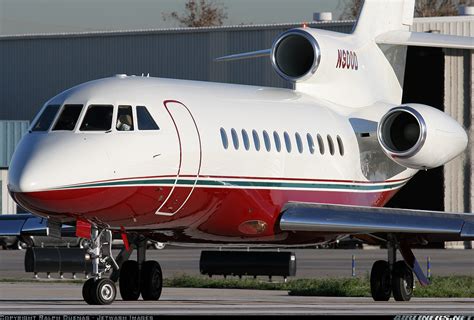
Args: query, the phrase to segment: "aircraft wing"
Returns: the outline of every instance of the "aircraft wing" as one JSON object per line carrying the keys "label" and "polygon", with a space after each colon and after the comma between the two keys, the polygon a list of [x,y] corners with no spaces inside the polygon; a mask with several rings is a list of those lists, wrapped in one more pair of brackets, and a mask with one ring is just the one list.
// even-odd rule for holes
{"label": "aircraft wing", "polygon": [[470,37],[456,36],[432,33],[402,31],[392,31],[390,32],[384,33],[376,37],[376,43],[381,44],[403,45],[410,46],[437,47],[459,49],[474,49],[474,38]]}
{"label": "aircraft wing", "polygon": [[474,239],[474,214],[470,213],[459,214],[442,212],[400,209],[335,205],[325,204],[291,202],[284,207],[280,221],[280,228],[284,231],[328,232],[338,234],[355,234],[393,233],[416,237],[423,236],[428,239],[435,239],[441,241],[461,241]]}

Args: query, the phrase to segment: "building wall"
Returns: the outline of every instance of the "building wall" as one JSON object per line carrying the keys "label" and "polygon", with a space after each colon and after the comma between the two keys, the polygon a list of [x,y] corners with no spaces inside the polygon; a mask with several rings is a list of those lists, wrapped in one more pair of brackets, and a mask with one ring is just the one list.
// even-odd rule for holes
{"label": "building wall", "polygon": [[[50,98],[68,88],[84,82],[121,73],[132,75],[149,74],[158,77],[221,82],[289,88],[293,85],[281,79],[272,69],[270,59],[256,59],[243,61],[222,63],[214,62],[215,58],[233,53],[251,51],[270,48],[276,36],[286,30],[300,26],[291,24],[283,25],[211,28],[201,29],[184,29],[130,32],[91,33],[47,36],[10,36],[0,37],[0,103],[0,119],[17,120],[31,120],[42,105]],[[319,23],[317,27],[343,32],[351,32],[353,22],[345,23]]]}
{"label": "building wall", "polygon": [[[444,107],[446,112],[460,123],[464,125],[469,135],[470,141],[474,141],[474,133],[471,127],[472,120],[473,98],[473,89],[472,85],[473,69],[472,59],[473,55],[473,51],[461,50],[445,49],[445,90]],[[472,181],[471,177],[472,173],[472,148],[470,143],[468,148],[464,154],[444,166],[445,200],[445,210],[452,212],[471,212],[474,199],[474,190],[472,190]],[[470,17],[441,17],[439,18],[425,18],[417,19],[412,30],[418,32],[428,32],[474,37],[474,18]]]}
{"label": "building wall", "polygon": [[0,214],[16,214],[17,212],[17,206],[15,202],[13,200],[8,193],[7,184],[8,186],[8,171],[5,169],[0,169]]}
{"label": "building wall", "polygon": [[29,121],[0,121],[0,214],[7,214],[5,213],[13,214],[17,212],[17,208],[16,205],[11,198],[8,193],[7,187],[8,183],[8,174],[7,167],[9,166],[11,158],[17,144],[23,135],[27,132],[29,125]]}

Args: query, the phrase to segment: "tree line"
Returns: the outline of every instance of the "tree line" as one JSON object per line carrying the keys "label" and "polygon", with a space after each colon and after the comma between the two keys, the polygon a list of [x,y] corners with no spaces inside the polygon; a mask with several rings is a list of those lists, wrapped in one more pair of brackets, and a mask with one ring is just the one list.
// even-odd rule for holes
{"label": "tree line", "polygon": [[[204,27],[221,26],[228,17],[227,8],[221,3],[214,0],[187,0],[183,11],[179,12],[175,11],[161,14],[165,21],[169,20],[177,22],[181,27]],[[458,14],[459,6],[464,5],[474,5],[474,0],[416,0],[415,9],[415,17],[422,17],[445,16],[453,16]],[[343,3],[343,12],[340,19],[356,19],[363,4],[363,0],[345,0]],[[291,0],[288,0],[288,4],[291,5]]]}

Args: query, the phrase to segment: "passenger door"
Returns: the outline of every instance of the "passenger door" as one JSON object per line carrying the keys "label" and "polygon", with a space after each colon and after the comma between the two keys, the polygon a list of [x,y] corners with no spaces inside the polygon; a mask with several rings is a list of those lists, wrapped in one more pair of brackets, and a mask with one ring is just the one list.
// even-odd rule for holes
{"label": "passenger door", "polygon": [[178,170],[174,186],[164,203],[156,212],[157,215],[172,216],[179,212],[184,206],[191,196],[195,188],[200,173],[202,158],[201,140],[198,128],[194,117],[188,107],[178,101],[171,101],[164,101],[164,106],[168,113],[174,125],[179,143],[179,153],[180,153]]}

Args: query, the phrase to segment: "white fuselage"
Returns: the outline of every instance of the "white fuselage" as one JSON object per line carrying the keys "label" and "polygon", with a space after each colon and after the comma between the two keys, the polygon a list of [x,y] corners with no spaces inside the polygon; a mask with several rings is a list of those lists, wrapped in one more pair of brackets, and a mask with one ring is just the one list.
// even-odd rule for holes
{"label": "white fuselage", "polygon": [[[401,167],[385,156],[376,139],[377,122],[393,105],[381,103],[367,108],[353,109],[332,104],[291,90],[136,77],[121,76],[94,81],[73,88],[53,98],[46,105],[85,105],[72,131],[52,131],[61,109],[49,129],[43,132],[31,132],[26,135],[15,154],[10,172],[10,190],[18,202],[37,214],[61,217],[64,221],[81,218],[108,225],[113,228],[125,227],[131,229],[158,229],[194,228],[199,233],[217,235],[220,228],[233,230],[221,235],[247,236],[253,232],[246,229],[247,224],[261,223],[266,225],[265,230],[252,235],[271,236],[277,233],[275,222],[282,207],[289,201],[323,202],[375,206],[382,206],[417,171]],[[89,105],[114,105],[112,128],[106,132],[84,132],[80,127]],[[132,105],[135,131],[118,131],[115,125],[118,105]],[[136,106],[146,106],[160,129],[150,131],[138,130]],[[224,223],[217,217],[220,209],[233,218]]]}

